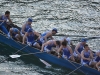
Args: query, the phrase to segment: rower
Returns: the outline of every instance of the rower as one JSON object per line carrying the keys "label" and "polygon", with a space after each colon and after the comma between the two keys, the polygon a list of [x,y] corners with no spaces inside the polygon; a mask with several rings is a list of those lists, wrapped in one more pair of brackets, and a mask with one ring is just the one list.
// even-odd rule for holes
{"label": "rower", "polygon": [[42,34],[41,35],[40,40],[39,38],[38,42],[40,45],[41,47],[42,45],[42,44],[48,41],[48,39],[53,39],[53,37],[51,37],[57,33],[57,29],[55,28],[53,29],[51,30],[53,31],[49,31],[45,32]]}
{"label": "rower", "polygon": [[56,48],[55,52],[60,46],[60,41],[56,40],[50,40],[48,41],[42,45],[41,51],[43,51],[43,50],[47,52],[49,52],[53,50],[51,49],[55,47]]}
{"label": "rower", "polygon": [[21,37],[20,32],[17,28],[10,28],[8,35],[8,37],[10,37],[17,40],[18,41],[20,41]]}
{"label": "rower", "polygon": [[69,44],[72,49],[73,51],[75,48],[75,44],[74,46],[71,40],[67,35],[66,37],[65,37],[61,39],[61,43],[64,41],[68,42],[68,46]]}
{"label": "rower", "polygon": [[98,50],[95,54],[94,61],[92,61],[96,64],[95,65],[100,61],[100,50]]}
{"label": "rower", "polygon": [[81,53],[81,64],[85,66],[88,66],[93,65],[93,60],[92,62],[93,57],[93,53],[92,52],[86,43],[84,46],[84,49]]}
{"label": "rower", "polygon": [[80,42],[76,45],[73,55],[74,53],[74,56],[78,62],[80,61],[81,57],[81,53],[84,48],[85,43],[86,45],[87,39],[84,38],[80,40],[82,41]]}
{"label": "rower", "polygon": [[71,39],[69,37],[65,37],[61,39],[61,42],[66,41],[67,41],[69,46],[71,43]]}
{"label": "rower", "polygon": [[35,35],[39,36],[41,35],[37,34],[38,33],[32,30],[34,29],[29,28],[27,32],[25,34],[23,38],[23,44],[25,44],[25,40],[27,39],[27,43],[29,46],[33,46],[39,48],[40,48],[40,46],[35,40]]}
{"label": "rower", "polygon": [[99,72],[100,70],[100,60],[96,65],[96,67],[98,70]]}
{"label": "rower", "polygon": [[25,32],[27,32],[29,28],[33,28],[32,27],[31,25],[33,21],[30,17],[27,22],[23,25],[21,31],[21,35],[24,36]]}
{"label": "rower", "polygon": [[12,22],[10,18],[10,13],[11,12],[7,11],[6,10],[5,15],[0,16],[0,29],[6,34],[8,34],[8,30],[6,29],[7,21],[8,19],[11,24]]}
{"label": "rower", "polygon": [[62,49],[63,53],[62,57],[67,60],[68,59],[74,61],[75,61],[73,54],[73,52],[71,48],[67,43],[66,41],[63,41],[62,44],[58,50],[58,58],[60,55],[59,51],[60,52]]}

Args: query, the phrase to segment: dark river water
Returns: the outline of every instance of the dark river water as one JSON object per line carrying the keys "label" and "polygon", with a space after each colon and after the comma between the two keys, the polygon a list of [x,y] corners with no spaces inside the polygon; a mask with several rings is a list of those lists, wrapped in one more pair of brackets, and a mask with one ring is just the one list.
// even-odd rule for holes
{"label": "dark river water", "polygon": [[[62,34],[77,35],[81,36],[83,35],[89,37],[96,36],[100,36],[100,0],[0,0],[0,14],[4,14],[5,11],[8,10],[11,12],[11,18],[14,24],[15,24],[21,27],[30,16],[34,21],[32,24],[33,29],[36,31],[41,33],[47,30],[49,30],[53,28],[57,28],[59,33]],[[6,61],[5,63],[1,63],[0,66],[0,75],[48,75],[64,75],[68,73],[69,71],[66,70],[59,67],[46,68],[45,65],[41,67],[38,65],[42,63],[41,62],[37,65],[33,64],[25,64],[23,60],[17,59],[17,60],[13,62],[14,61]],[[89,45],[91,49],[95,51],[100,49],[100,39],[92,39],[87,42]],[[71,37],[71,39],[78,39],[81,37]],[[6,57],[1,55],[0,57],[1,59],[5,59]],[[73,41],[74,45],[75,44],[79,41]],[[57,39],[63,38],[61,37],[54,37]],[[77,73],[73,73],[73,75],[78,75]]]}

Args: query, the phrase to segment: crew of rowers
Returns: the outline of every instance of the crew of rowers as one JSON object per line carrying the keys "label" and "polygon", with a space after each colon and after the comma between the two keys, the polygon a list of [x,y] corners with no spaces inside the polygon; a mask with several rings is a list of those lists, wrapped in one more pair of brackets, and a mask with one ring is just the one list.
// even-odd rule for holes
{"label": "crew of rowers", "polygon": [[92,66],[91,65],[95,68],[95,66],[98,70],[99,72],[100,70],[100,50],[95,53],[94,54],[90,48],[89,47],[87,43],[86,45],[87,39],[84,38],[82,39],[81,40],[76,46],[74,50],[74,52],[71,47],[72,43],[69,37],[64,37],[63,39],[59,40],[55,40],[52,36],[56,34],[57,33],[57,29],[55,28],[52,29],[52,30],[44,32],[45,33],[41,34],[37,32],[36,32],[32,29],[32,25],[31,25],[33,21],[30,17],[27,21],[22,27],[21,31],[16,28],[13,28],[13,27],[9,29],[9,33],[6,27],[7,23],[7,18],[11,24],[12,22],[10,18],[10,12],[8,11],[6,11],[4,16],[3,14],[0,18],[0,29],[10,38],[16,38],[16,39],[18,42],[21,38],[22,36],[22,44],[28,44],[29,46],[33,46],[39,48],[41,52],[45,51],[49,53],[55,52],[53,53],[58,56],[58,58],[62,57],[63,58],[67,60],[67,59],[73,61],[80,61],[82,65],[88,66]]}

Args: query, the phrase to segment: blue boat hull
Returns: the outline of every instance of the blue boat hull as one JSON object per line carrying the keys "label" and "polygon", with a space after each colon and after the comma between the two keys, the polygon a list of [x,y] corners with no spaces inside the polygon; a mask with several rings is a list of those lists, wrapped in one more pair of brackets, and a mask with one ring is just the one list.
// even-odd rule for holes
{"label": "blue boat hull", "polygon": [[[61,58],[58,58],[52,55],[47,53],[35,54],[35,56],[37,56],[39,58],[43,59],[43,60],[53,63],[54,64],[67,68],[68,68],[72,70],[76,69],[77,67],[81,66],[80,64],[73,62],[70,63],[69,61],[66,60]],[[19,50],[20,49],[23,48],[25,46],[26,46],[21,44],[21,43],[19,43],[11,39],[6,38],[4,35],[0,34],[0,42],[9,45],[9,46],[13,47]],[[86,73],[87,75],[100,75],[100,72],[97,71],[97,70],[89,67],[83,66],[80,68],[84,73]],[[39,52],[39,50],[35,48],[29,47],[29,46],[22,50],[22,52],[25,52],[25,53],[35,53],[35,52]],[[70,64],[73,63],[74,65]],[[74,65],[76,65],[74,66]],[[75,67],[75,66],[77,66]],[[79,70],[78,71],[79,71]]]}

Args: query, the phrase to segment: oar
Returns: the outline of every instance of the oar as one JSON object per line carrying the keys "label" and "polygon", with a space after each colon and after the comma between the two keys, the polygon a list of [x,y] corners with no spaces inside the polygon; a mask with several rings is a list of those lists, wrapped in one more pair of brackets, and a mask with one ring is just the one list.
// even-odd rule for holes
{"label": "oar", "polygon": [[71,35],[61,34],[57,34],[52,36],[63,36],[74,37],[86,37],[88,36],[80,35]]}
{"label": "oar", "polygon": [[1,26],[4,22],[4,20],[0,25]]}
{"label": "oar", "polygon": [[10,55],[8,55],[12,58],[18,58],[22,56],[34,54],[43,53],[45,52],[37,52],[35,53],[31,53],[19,55],[18,54]]}
{"label": "oar", "polygon": [[39,60],[47,66],[47,67],[51,67],[51,65],[45,61],[41,59]]}
{"label": "oar", "polygon": [[[95,39],[99,39],[100,37],[100,36],[95,36],[91,37],[87,37],[86,39],[88,40]],[[74,40],[70,40],[73,41],[80,41],[80,39],[76,39]]]}
{"label": "oar", "polygon": [[68,74],[66,75],[70,75],[71,74],[83,66],[82,64],[81,66],[80,66],[74,70],[72,71]]}
{"label": "oar", "polygon": [[19,52],[28,46],[30,45],[27,45],[25,46],[13,54],[15,54]]}
{"label": "oar", "polygon": [[[68,60],[66,61],[68,61],[74,66],[77,68],[78,67],[73,64],[73,63]],[[79,68],[79,72],[80,70],[83,74],[84,73],[84,75],[87,75],[81,70]]]}
{"label": "oar", "polygon": [[[18,54],[14,55],[8,55],[12,58],[18,58],[22,56],[28,55],[41,53],[46,53],[44,52],[35,52],[37,53],[32,53],[19,55]],[[45,61],[41,59],[38,59],[48,67],[51,67],[51,65]]]}
{"label": "oar", "polygon": [[[15,54],[27,47],[29,45],[27,45],[25,46],[16,52],[13,54]],[[7,57],[7,58],[1,61],[1,63],[5,61],[9,58],[11,57]],[[12,57],[13,57],[13,56],[12,55]]]}
{"label": "oar", "polygon": [[94,39],[96,39],[100,38],[100,36],[94,36],[92,37],[88,37],[87,40]]}

